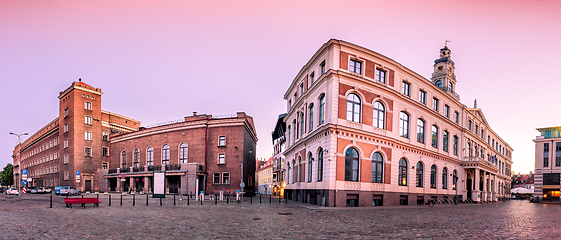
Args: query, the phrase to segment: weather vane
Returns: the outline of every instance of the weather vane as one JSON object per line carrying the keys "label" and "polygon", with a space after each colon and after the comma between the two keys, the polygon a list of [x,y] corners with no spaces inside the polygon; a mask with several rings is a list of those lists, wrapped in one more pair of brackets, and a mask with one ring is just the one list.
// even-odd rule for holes
{"label": "weather vane", "polygon": [[447,43],[452,42],[446,39],[445,42],[445,47],[447,47]]}

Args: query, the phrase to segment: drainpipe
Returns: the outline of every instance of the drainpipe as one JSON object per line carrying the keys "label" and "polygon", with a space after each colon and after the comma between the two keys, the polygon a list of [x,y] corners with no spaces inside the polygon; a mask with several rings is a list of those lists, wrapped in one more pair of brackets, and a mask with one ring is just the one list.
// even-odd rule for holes
{"label": "drainpipe", "polygon": [[205,150],[204,165],[204,169],[205,173],[204,177],[204,181],[203,186],[204,184],[203,191],[207,192],[206,191],[206,179],[207,167],[208,149],[208,118],[205,124],[206,127],[205,132]]}

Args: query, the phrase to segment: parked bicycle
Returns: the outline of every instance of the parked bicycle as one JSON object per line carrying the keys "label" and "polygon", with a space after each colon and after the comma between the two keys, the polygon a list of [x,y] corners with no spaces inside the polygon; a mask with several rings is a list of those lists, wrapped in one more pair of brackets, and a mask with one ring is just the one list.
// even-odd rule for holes
{"label": "parked bicycle", "polygon": [[433,199],[429,199],[423,198],[423,200],[424,204],[430,206],[428,207],[433,207],[436,203],[437,202]]}

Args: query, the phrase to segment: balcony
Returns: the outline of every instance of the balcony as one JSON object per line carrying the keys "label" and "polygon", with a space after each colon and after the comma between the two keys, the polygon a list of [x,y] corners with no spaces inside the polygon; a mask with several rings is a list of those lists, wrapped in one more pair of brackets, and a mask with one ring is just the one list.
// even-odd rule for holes
{"label": "balcony", "polygon": [[142,167],[143,168],[137,167],[133,167],[133,172],[142,172],[140,171],[145,169]]}
{"label": "balcony", "polygon": [[108,174],[112,174],[120,172],[117,170],[119,169],[108,169]]}
{"label": "balcony", "polygon": [[181,164],[171,164],[169,165],[165,165],[165,169],[166,171],[173,170],[181,170]]}
{"label": "balcony", "polygon": [[493,163],[486,160],[482,158],[478,157],[464,157],[463,163],[468,163],[466,164],[473,163],[477,163],[487,165],[494,168],[498,169],[498,167],[494,164]]}
{"label": "balcony", "polygon": [[122,168],[120,170],[121,173],[125,173],[130,172],[130,168],[126,167]]}
{"label": "balcony", "polygon": [[151,165],[153,166],[148,166],[148,171],[159,171],[161,170],[161,166],[155,166]]}

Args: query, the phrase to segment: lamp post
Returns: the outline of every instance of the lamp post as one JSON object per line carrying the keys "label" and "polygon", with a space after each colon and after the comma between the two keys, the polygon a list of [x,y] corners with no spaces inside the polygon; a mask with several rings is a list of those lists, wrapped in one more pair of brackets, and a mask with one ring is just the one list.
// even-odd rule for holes
{"label": "lamp post", "polygon": [[20,184],[21,164],[21,136],[28,135],[28,133],[18,134],[17,134],[10,132],[11,135],[15,135],[18,136],[18,147],[19,145],[18,154],[18,179],[17,183],[18,189],[18,196],[22,196],[19,194],[21,194]]}

